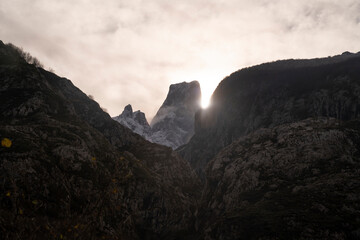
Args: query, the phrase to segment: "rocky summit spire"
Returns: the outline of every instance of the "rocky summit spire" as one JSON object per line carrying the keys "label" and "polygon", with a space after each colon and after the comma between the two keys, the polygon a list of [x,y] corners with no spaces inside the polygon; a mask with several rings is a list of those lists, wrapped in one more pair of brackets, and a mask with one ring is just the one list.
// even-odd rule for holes
{"label": "rocky summit spire", "polygon": [[150,140],[151,130],[151,129],[147,121],[144,113],[138,110],[138,111],[133,112],[132,106],[129,103],[124,109],[122,113],[119,116],[112,118],[122,124],[124,126],[130,129],[134,132],[144,137],[145,139]]}
{"label": "rocky summit spire", "polygon": [[121,115],[123,117],[131,117],[133,116],[133,112],[132,107],[129,103],[124,109]]}
{"label": "rocky summit spire", "polygon": [[201,95],[201,91],[199,83],[196,80],[189,83],[185,82],[170,85],[168,94],[164,102],[153,119],[151,123],[153,134],[153,141],[159,143],[170,146],[174,149],[188,142],[194,133],[194,117],[196,112],[200,109]]}

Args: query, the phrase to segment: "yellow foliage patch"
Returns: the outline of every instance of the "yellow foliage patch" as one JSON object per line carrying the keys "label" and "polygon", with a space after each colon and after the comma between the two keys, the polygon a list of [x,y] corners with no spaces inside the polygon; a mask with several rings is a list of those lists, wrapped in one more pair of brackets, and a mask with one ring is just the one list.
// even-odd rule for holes
{"label": "yellow foliage patch", "polygon": [[4,147],[10,148],[12,144],[12,141],[11,140],[7,138],[3,138],[1,142],[1,146]]}
{"label": "yellow foliage patch", "polygon": [[12,196],[11,195],[11,192],[7,192],[6,195],[8,197]]}
{"label": "yellow foliage patch", "polygon": [[93,167],[96,167],[97,163],[96,162],[96,157],[92,157],[91,159],[91,163]]}
{"label": "yellow foliage patch", "polygon": [[36,204],[37,206],[38,202],[37,200],[33,200],[32,202],[35,206]]}

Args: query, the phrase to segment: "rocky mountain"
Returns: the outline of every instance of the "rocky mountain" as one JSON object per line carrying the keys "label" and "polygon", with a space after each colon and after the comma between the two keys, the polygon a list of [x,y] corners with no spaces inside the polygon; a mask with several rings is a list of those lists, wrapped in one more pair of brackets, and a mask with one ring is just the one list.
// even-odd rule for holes
{"label": "rocky mountain", "polygon": [[[140,111],[133,112],[131,106],[127,106],[121,115],[121,119],[128,119],[125,127],[114,120],[68,80],[26,62],[15,48],[0,43],[0,96],[2,100],[0,107],[0,236],[4,239],[217,239],[332,239],[337,240],[360,239],[360,54],[346,54],[324,59],[278,61],[240,70],[232,74],[221,82],[213,95],[211,108],[195,113],[195,133],[188,143],[177,150],[188,162],[170,148],[149,142],[134,132],[141,125],[148,129],[145,117]],[[171,87],[168,96],[151,125],[151,132],[171,131],[175,133],[189,124],[178,123],[183,116],[189,117],[199,93],[196,86],[183,91],[186,87],[180,85]],[[181,97],[194,91],[192,97]],[[193,168],[203,180],[201,184]]]}
{"label": "rocky mountain", "polygon": [[139,110],[134,112],[133,113],[132,107],[130,104],[125,107],[123,112],[118,116],[117,117],[113,117],[114,120],[119,122],[122,125],[130,129],[134,132],[142,136],[146,139],[150,141],[151,141],[151,137],[152,133],[151,128],[147,121],[144,113]]}
{"label": "rocky mountain", "polygon": [[188,163],[169,148],[149,142],[112,119],[107,113],[103,112],[98,103],[90,99],[67,79],[59,77],[25,61],[16,49],[4,44],[0,40],[0,97],[3,101],[0,105],[0,136],[1,140],[0,155],[0,239],[176,239],[176,233],[181,232],[183,237],[192,229],[198,191],[198,180]]}
{"label": "rocky mountain", "polygon": [[199,239],[360,239],[360,233],[360,129],[360,120],[343,122],[333,118],[310,118],[293,123],[284,124],[271,128],[263,128],[238,139],[225,148],[210,161],[206,169],[207,181],[202,200],[203,206],[198,217],[200,234]]}
{"label": "rocky mountain", "polygon": [[264,64],[235,72],[221,82],[212,97],[212,106],[208,109],[199,111],[196,115],[195,133],[190,142],[177,150],[187,159],[202,178],[205,186],[202,192],[201,202],[196,219],[196,239],[360,239],[360,176],[360,54],[346,54],[324,59],[300,60],[287,60]]}
{"label": "rocky mountain", "polygon": [[149,140],[149,141],[170,147],[174,149],[188,142],[194,133],[194,117],[196,112],[200,109],[201,94],[200,85],[196,80],[189,83],[184,82],[170,85],[168,94],[164,102],[151,122],[151,128],[149,127],[144,114],[140,111],[132,112],[131,105],[126,106],[123,113],[113,119]]}
{"label": "rocky mountain", "polygon": [[196,112],[200,109],[201,95],[200,85],[196,80],[189,83],[184,82],[170,85],[168,94],[164,102],[149,125],[151,125],[153,133],[152,141],[159,143],[164,143],[164,145],[170,146],[174,149],[188,142],[194,133],[194,117]]}
{"label": "rocky mountain", "polygon": [[355,54],[345,53],[338,56],[321,59],[299,60],[286,60],[263,64],[240,70],[232,74],[221,82],[213,94],[211,106],[207,109],[201,110],[197,113],[195,122],[195,134],[188,144],[177,150],[184,158],[188,160],[201,177],[205,179],[204,171],[208,162],[223,148],[242,136],[246,135],[260,128],[271,128],[286,123],[296,122],[311,117],[332,117],[343,120],[356,119],[360,117],[360,53]]}

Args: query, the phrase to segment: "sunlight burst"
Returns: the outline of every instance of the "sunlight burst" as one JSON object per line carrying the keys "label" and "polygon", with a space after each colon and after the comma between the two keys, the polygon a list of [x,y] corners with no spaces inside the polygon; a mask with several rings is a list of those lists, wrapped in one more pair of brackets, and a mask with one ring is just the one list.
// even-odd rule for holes
{"label": "sunlight burst", "polygon": [[205,97],[203,93],[201,100],[201,106],[204,110],[205,109],[210,105],[210,97]]}
{"label": "sunlight burst", "polygon": [[210,106],[211,104],[211,97],[218,84],[221,80],[222,78],[220,74],[204,74],[201,76],[199,76],[198,80],[200,84],[201,88],[202,97],[201,102],[201,107],[204,109]]}
{"label": "sunlight burst", "polygon": [[[176,83],[184,81],[185,78],[189,82],[195,80],[199,82],[201,89],[201,95],[202,95],[200,104],[202,109],[208,108],[211,104],[211,97],[218,85],[224,78],[228,72],[231,72],[231,70],[224,68],[213,68],[209,67],[205,68],[180,72],[176,72],[168,78],[174,79],[172,83]],[[237,69],[234,67],[230,67],[228,68]]]}

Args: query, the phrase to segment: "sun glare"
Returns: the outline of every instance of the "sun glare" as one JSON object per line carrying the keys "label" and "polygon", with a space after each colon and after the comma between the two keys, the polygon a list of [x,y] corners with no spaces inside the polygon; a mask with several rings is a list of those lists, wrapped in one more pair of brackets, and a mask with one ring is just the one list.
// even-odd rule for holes
{"label": "sun glare", "polygon": [[205,97],[203,94],[202,97],[201,102],[201,106],[204,110],[205,109],[210,105],[210,97]]}
{"label": "sun glare", "polygon": [[199,74],[199,75],[197,79],[198,80],[200,84],[202,97],[201,102],[201,107],[204,109],[208,108],[211,104],[211,97],[216,88],[221,80],[223,79],[222,74],[222,72],[218,73],[214,71],[208,71],[211,73],[207,73]]}
{"label": "sun glare", "polygon": [[215,89],[218,84],[219,80],[218,79],[214,80],[216,79],[207,78],[206,80],[199,80],[200,85],[201,89],[202,96],[201,103],[201,107],[204,109],[210,106],[211,102],[210,100],[211,100],[212,93],[213,93]]}
{"label": "sun glare", "polygon": [[[211,69],[210,67],[208,68],[195,71],[191,71],[191,73],[187,72],[178,72],[172,76],[170,78],[174,79],[174,83],[184,81],[183,79],[189,79],[197,80],[199,82],[201,89],[201,96],[202,94],[201,102],[201,106],[203,109],[208,108],[211,104],[211,97],[216,88],[230,70],[226,69],[221,69],[215,68]],[[191,75],[190,79],[189,75]]]}

